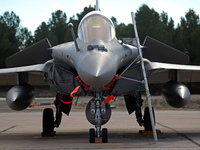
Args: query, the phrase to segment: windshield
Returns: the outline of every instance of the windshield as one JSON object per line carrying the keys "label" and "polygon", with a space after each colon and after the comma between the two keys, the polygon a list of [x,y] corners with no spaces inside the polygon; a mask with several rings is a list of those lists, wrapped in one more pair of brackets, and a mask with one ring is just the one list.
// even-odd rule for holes
{"label": "windshield", "polygon": [[115,36],[115,29],[113,24],[111,20],[101,14],[100,12],[95,11],[90,13],[84,17],[79,25],[78,32],[78,36],[81,40],[85,42],[89,42],[93,40],[101,40],[107,42],[111,41]]}

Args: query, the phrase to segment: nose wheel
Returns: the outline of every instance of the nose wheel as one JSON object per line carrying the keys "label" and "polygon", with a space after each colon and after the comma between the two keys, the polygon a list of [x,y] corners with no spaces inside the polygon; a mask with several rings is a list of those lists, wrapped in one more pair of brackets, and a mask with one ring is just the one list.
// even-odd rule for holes
{"label": "nose wheel", "polygon": [[86,108],[86,117],[89,122],[95,126],[96,130],[96,133],[94,128],[91,128],[89,131],[89,142],[91,143],[95,143],[95,137],[99,138],[102,137],[102,143],[107,143],[108,141],[108,132],[107,128],[103,128],[101,131],[101,126],[105,124],[109,121],[111,114],[111,108],[109,104],[109,103],[104,104],[106,103],[99,97],[95,98],[92,98],[94,99],[90,100]]}
{"label": "nose wheel", "polygon": [[[89,133],[89,142],[91,143],[95,143],[95,136],[96,138],[95,133],[95,129],[94,128],[90,128]],[[103,128],[101,134],[102,132],[102,143],[108,143],[108,132],[107,128]]]}
{"label": "nose wheel", "polygon": [[89,133],[89,142],[91,143],[95,143],[95,129],[94,128],[90,128]]}
{"label": "nose wheel", "polygon": [[102,143],[107,143],[108,141],[108,132],[107,128],[103,128],[102,131]]}

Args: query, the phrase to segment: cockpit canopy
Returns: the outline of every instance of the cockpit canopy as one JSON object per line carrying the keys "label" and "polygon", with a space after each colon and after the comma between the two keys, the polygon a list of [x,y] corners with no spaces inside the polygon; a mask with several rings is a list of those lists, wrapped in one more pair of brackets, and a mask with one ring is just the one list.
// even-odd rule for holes
{"label": "cockpit canopy", "polygon": [[93,40],[101,40],[105,42],[109,42],[110,41],[114,38],[115,38],[115,28],[111,20],[103,15],[99,12],[98,11],[95,11],[88,13],[82,20],[79,25],[78,31],[78,35],[79,39],[83,41],[84,42],[89,42]]}

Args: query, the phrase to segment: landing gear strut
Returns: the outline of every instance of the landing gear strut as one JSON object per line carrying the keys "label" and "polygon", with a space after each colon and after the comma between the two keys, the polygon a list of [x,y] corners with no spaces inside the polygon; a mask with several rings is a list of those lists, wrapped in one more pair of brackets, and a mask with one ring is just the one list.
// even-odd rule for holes
{"label": "landing gear strut", "polygon": [[133,113],[135,111],[136,118],[139,125],[142,126],[144,125],[144,121],[142,117],[142,113],[141,108],[143,104],[143,98],[142,100],[140,91],[136,91],[131,94],[125,95],[124,95],[126,106],[127,109],[129,114]]}
{"label": "landing gear strut", "polygon": [[108,130],[105,128],[102,129],[102,133],[101,130],[101,126],[105,124],[109,121],[111,114],[111,109],[109,103],[105,104],[105,103],[101,97],[99,92],[98,94],[97,92],[96,97],[89,101],[89,102],[86,108],[86,116],[88,120],[91,124],[95,125],[96,131],[96,133],[94,128],[91,128],[89,131],[89,142],[91,143],[95,143],[95,137],[96,137],[100,138],[102,135],[102,141],[103,143],[107,143],[108,141]]}

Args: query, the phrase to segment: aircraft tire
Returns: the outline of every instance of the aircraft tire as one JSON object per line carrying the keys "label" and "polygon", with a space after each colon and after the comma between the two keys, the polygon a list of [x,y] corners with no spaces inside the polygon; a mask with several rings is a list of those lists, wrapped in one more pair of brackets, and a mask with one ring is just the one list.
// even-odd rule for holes
{"label": "aircraft tire", "polygon": [[108,132],[107,128],[103,128],[102,131],[102,143],[108,143]]}
{"label": "aircraft tire", "polygon": [[[150,116],[149,109],[148,107],[145,107],[144,112],[144,130],[147,131],[152,131],[152,128]],[[155,119],[154,110],[152,106],[152,109],[154,118],[154,122],[155,124]]]}
{"label": "aircraft tire", "polygon": [[94,128],[90,128],[89,133],[89,143],[95,143],[95,129]]}
{"label": "aircraft tire", "polygon": [[49,134],[47,133],[53,133],[54,131],[54,121],[53,110],[50,108],[45,108],[43,112],[43,133]]}

